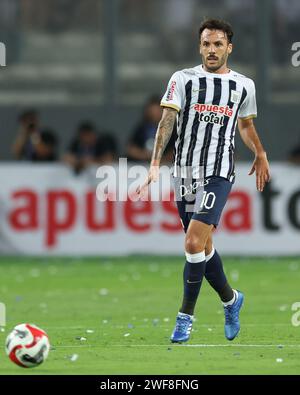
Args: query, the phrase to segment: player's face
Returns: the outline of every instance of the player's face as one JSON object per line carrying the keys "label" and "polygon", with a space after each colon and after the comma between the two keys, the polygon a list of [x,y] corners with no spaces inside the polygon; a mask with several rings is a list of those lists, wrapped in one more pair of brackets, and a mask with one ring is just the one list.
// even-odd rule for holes
{"label": "player's face", "polygon": [[227,59],[229,55],[232,51],[232,44],[228,42],[226,35],[227,34],[220,30],[212,30],[206,29],[201,33],[200,48],[200,54],[202,55],[203,63],[206,69],[211,72],[215,72],[220,69],[224,66],[226,67]]}

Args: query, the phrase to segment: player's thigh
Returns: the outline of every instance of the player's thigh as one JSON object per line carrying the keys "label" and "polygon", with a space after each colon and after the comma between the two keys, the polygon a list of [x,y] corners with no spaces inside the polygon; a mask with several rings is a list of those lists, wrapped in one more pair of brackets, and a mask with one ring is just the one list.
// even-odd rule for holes
{"label": "player's thigh", "polygon": [[224,207],[227,201],[230,192],[233,184],[226,179],[221,177],[212,177],[206,180],[203,190],[199,190],[196,201],[194,211],[192,218],[200,222],[203,222],[209,225],[214,225],[215,229],[217,227]]}
{"label": "player's thigh", "polygon": [[187,231],[185,239],[185,250],[191,254],[200,252],[204,250],[206,246],[207,241],[211,234],[213,226],[197,220],[191,219]]}
{"label": "player's thigh", "polygon": [[[180,178],[174,178],[174,186],[175,198],[178,212],[183,228],[186,234],[191,219],[193,214],[194,214],[193,209],[194,204],[195,196],[194,194],[187,194],[187,188],[185,184],[185,180]],[[192,183],[192,179],[190,182],[189,189],[191,189]]]}

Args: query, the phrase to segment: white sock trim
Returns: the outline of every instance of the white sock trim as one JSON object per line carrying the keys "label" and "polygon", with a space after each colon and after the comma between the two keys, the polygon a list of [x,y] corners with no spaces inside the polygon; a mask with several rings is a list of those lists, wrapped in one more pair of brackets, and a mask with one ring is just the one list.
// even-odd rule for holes
{"label": "white sock trim", "polygon": [[212,258],[215,253],[215,249],[213,246],[212,249],[211,253],[205,256],[206,260],[207,263],[211,258]]}
{"label": "white sock trim", "polygon": [[193,319],[194,317],[194,315],[190,315],[186,313],[178,312],[178,316],[188,316]]}
{"label": "white sock trim", "polygon": [[185,251],[186,259],[189,263],[199,263],[205,261],[205,251],[200,252],[195,254],[191,254]]}
{"label": "white sock trim", "polygon": [[238,293],[237,291],[233,289],[234,295],[232,299],[230,301],[226,302],[227,303],[222,302],[224,307],[231,305],[236,301],[238,297]]}

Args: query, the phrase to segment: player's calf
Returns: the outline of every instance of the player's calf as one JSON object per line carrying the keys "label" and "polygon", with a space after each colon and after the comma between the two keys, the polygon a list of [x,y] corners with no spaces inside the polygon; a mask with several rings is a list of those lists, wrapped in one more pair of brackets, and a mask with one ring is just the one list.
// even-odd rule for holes
{"label": "player's calf", "polygon": [[184,292],[182,306],[176,318],[176,324],[171,337],[171,342],[184,342],[189,340],[192,327],[194,310],[200,290],[205,270],[205,253],[204,251],[194,254],[186,253],[186,261],[183,274],[184,284]]}

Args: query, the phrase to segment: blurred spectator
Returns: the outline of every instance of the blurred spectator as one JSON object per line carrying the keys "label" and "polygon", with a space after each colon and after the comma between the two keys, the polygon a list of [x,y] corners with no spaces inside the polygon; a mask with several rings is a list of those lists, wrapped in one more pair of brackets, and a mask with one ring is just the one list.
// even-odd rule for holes
{"label": "blurred spectator", "polygon": [[18,120],[19,126],[18,134],[12,148],[13,155],[15,159],[20,159],[31,160],[34,149],[34,143],[36,140],[39,133],[38,129],[39,127],[39,120],[38,113],[33,109],[29,109],[24,112],[20,115]]}
{"label": "blurred spectator", "polygon": [[[136,128],[128,144],[127,151],[128,161],[150,161],[154,145],[155,137],[158,125],[162,115],[162,109],[160,105],[160,99],[157,97],[152,97],[147,103],[144,109],[144,113],[142,119]],[[174,139],[174,132],[167,146],[163,157],[163,161],[168,162],[172,160],[173,155]]]}
{"label": "blurred spectator", "polygon": [[38,161],[53,161],[57,160],[57,139],[53,131],[49,129],[39,130],[39,117],[37,111],[33,109],[30,109],[23,112],[19,117],[19,129],[17,137],[12,148],[14,158],[19,160]]}
{"label": "blurred spectator", "polygon": [[52,162],[57,160],[57,142],[58,144],[57,138],[52,130],[48,129],[43,129],[36,137],[34,143],[34,148],[31,159],[34,162]]}
{"label": "blurred spectator", "polygon": [[112,135],[111,133],[107,133],[100,135],[97,142],[96,151],[96,160],[97,164],[102,165],[111,163],[117,160],[118,156],[118,151],[116,139]]}
{"label": "blurred spectator", "polygon": [[79,125],[77,135],[73,141],[72,141],[67,153],[64,157],[64,162],[72,166],[75,172],[78,173],[87,167],[95,162],[97,143],[97,133],[95,128],[93,124],[89,122],[83,122]]}
{"label": "blurred spectator", "polygon": [[76,174],[80,173],[84,169],[93,164],[106,164],[111,163],[117,158],[117,145],[113,136],[107,133],[99,137],[93,124],[89,122],[82,122],[79,126],[77,136],[72,142],[67,153],[64,157],[64,162],[72,166]]}

